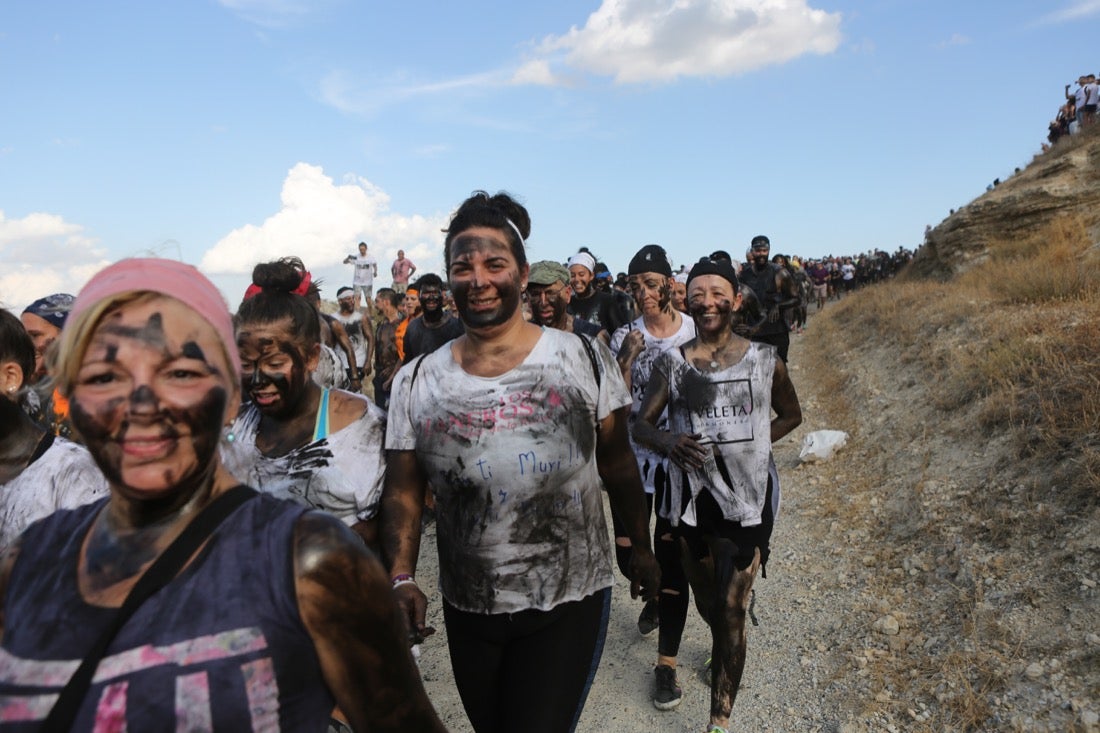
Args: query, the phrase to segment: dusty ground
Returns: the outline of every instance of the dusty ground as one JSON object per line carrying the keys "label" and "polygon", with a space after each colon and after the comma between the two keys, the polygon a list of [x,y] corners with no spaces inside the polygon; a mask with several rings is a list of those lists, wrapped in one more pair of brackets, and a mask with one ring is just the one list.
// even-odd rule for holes
{"label": "dusty ground", "polygon": [[[775,447],[784,493],[767,579],[758,580],[755,613],[761,625],[750,628],[747,667],[734,718],[741,730],[768,731],[837,730],[841,718],[834,700],[824,692],[830,685],[829,651],[835,644],[831,637],[844,626],[844,603],[820,603],[828,578],[836,576],[835,566],[818,552],[828,529],[819,526],[806,510],[815,499],[805,488],[806,471],[796,467],[802,438],[809,430],[828,426],[823,416],[814,415],[812,389],[801,384],[797,340],[790,354],[806,417],[805,425]],[[609,730],[652,731],[702,731],[705,727],[709,705],[709,688],[703,666],[710,653],[710,632],[691,606],[680,652],[679,680],[684,692],[683,704],[673,712],[655,710],[649,698],[656,655],[656,633],[642,638],[635,626],[641,603],[630,599],[627,583],[619,576],[614,589],[610,623],[602,662],[578,728],[579,733]],[[421,669],[430,696],[448,727],[457,733],[471,732],[454,685],[447,656],[442,612],[434,591],[436,568],[433,524],[425,535],[418,574],[430,596],[429,621],[439,632],[422,646]]]}
{"label": "dusty ground", "polygon": [[[804,425],[774,447],[784,493],[766,579],[757,579],[755,612],[760,624],[749,628],[746,673],[733,713],[733,729],[745,731],[859,733],[874,731],[1097,731],[1097,688],[1100,681],[1100,607],[1096,600],[1100,535],[1087,520],[1062,537],[1036,532],[1026,512],[1042,511],[1042,497],[1032,496],[1003,469],[1010,460],[1002,438],[976,434],[965,405],[947,418],[933,406],[937,375],[916,373],[899,362],[891,346],[859,351],[820,342],[811,316],[809,335],[792,337],[791,372],[804,412]],[[640,637],[635,624],[641,604],[630,599],[626,582],[617,577],[604,656],[578,728],[579,733],[613,730],[697,733],[706,729],[709,690],[702,664],[709,656],[709,632],[691,606],[679,657],[683,703],[675,711],[659,712],[649,702],[657,635]],[[421,668],[429,695],[451,731],[470,732],[447,660],[444,622],[435,590],[434,526],[423,542],[419,577],[429,595],[429,622],[440,631],[423,646]],[[798,456],[804,436],[826,428],[849,431],[849,445],[828,462],[801,464]],[[825,408],[837,404],[817,353],[843,360],[862,397],[831,416]],[[1003,514],[1004,530],[967,519],[985,491],[1020,498],[1019,510]],[[1054,539],[1049,560],[1034,555]]]}

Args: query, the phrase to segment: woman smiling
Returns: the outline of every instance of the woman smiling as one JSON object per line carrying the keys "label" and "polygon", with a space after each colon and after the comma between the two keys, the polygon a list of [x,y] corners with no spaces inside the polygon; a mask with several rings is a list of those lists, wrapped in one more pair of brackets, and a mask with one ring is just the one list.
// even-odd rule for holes
{"label": "woman smiling", "polygon": [[58,385],[72,405],[73,423],[109,483],[110,497],[79,509],[59,512],[30,527],[2,557],[0,587],[3,606],[0,652],[0,719],[36,730],[325,730],[335,700],[360,730],[443,730],[420,684],[382,566],[337,519],[241,487],[220,462],[218,444],[222,426],[234,418],[239,402],[239,361],[230,318],[219,292],[195,268],[168,260],[139,259],[120,262],[95,275],[77,298],[58,350]]}
{"label": "woman smiling", "polygon": [[426,483],[435,491],[440,580],[452,668],[467,713],[477,733],[518,730],[555,733],[574,730],[598,663],[607,622],[612,578],[610,545],[602,504],[601,479],[633,542],[632,595],[654,596],[660,576],[649,542],[642,487],[625,428],[630,396],[606,345],[525,322],[520,306],[529,271],[524,243],[531,230],[527,210],[506,194],[476,193],[462,204],[448,227],[444,255],[456,308],[466,328],[465,335],[402,368],[393,382],[387,439],[387,480],[383,503],[383,541],[398,597],[416,634],[425,634],[425,597],[413,581],[419,549],[421,511]]}

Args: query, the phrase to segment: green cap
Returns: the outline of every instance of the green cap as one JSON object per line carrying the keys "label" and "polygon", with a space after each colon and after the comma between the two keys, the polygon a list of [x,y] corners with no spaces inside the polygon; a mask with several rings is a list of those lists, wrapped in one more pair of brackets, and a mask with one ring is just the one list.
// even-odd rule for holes
{"label": "green cap", "polygon": [[568,284],[570,280],[569,272],[562,264],[552,261],[544,260],[535,263],[531,265],[528,279],[529,284],[542,285],[550,285],[557,281]]}

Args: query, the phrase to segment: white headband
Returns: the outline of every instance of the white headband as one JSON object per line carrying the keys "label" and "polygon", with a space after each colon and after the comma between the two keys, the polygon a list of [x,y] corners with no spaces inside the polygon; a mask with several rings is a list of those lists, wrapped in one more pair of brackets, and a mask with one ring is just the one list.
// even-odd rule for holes
{"label": "white headband", "polygon": [[568,261],[569,267],[580,265],[586,267],[590,272],[594,272],[595,262],[594,258],[589,254],[585,252],[578,252]]}
{"label": "white headband", "polygon": [[525,246],[525,240],[517,225],[509,218],[505,217],[505,219],[509,226],[514,230],[518,237],[521,244]]}

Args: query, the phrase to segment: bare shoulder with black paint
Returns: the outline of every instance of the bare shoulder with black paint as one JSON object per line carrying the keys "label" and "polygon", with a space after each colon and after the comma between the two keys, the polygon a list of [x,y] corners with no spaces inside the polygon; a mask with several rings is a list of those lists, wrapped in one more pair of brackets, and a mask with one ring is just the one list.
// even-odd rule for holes
{"label": "bare shoulder with black paint", "polygon": [[388,731],[444,731],[429,701],[409,651],[408,635],[394,598],[388,576],[380,561],[347,526],[328,514],[311,510],[302,516],[295,527],[294,562],[297,601],[301,618],[315,645],[325,682],[355,730]]}

